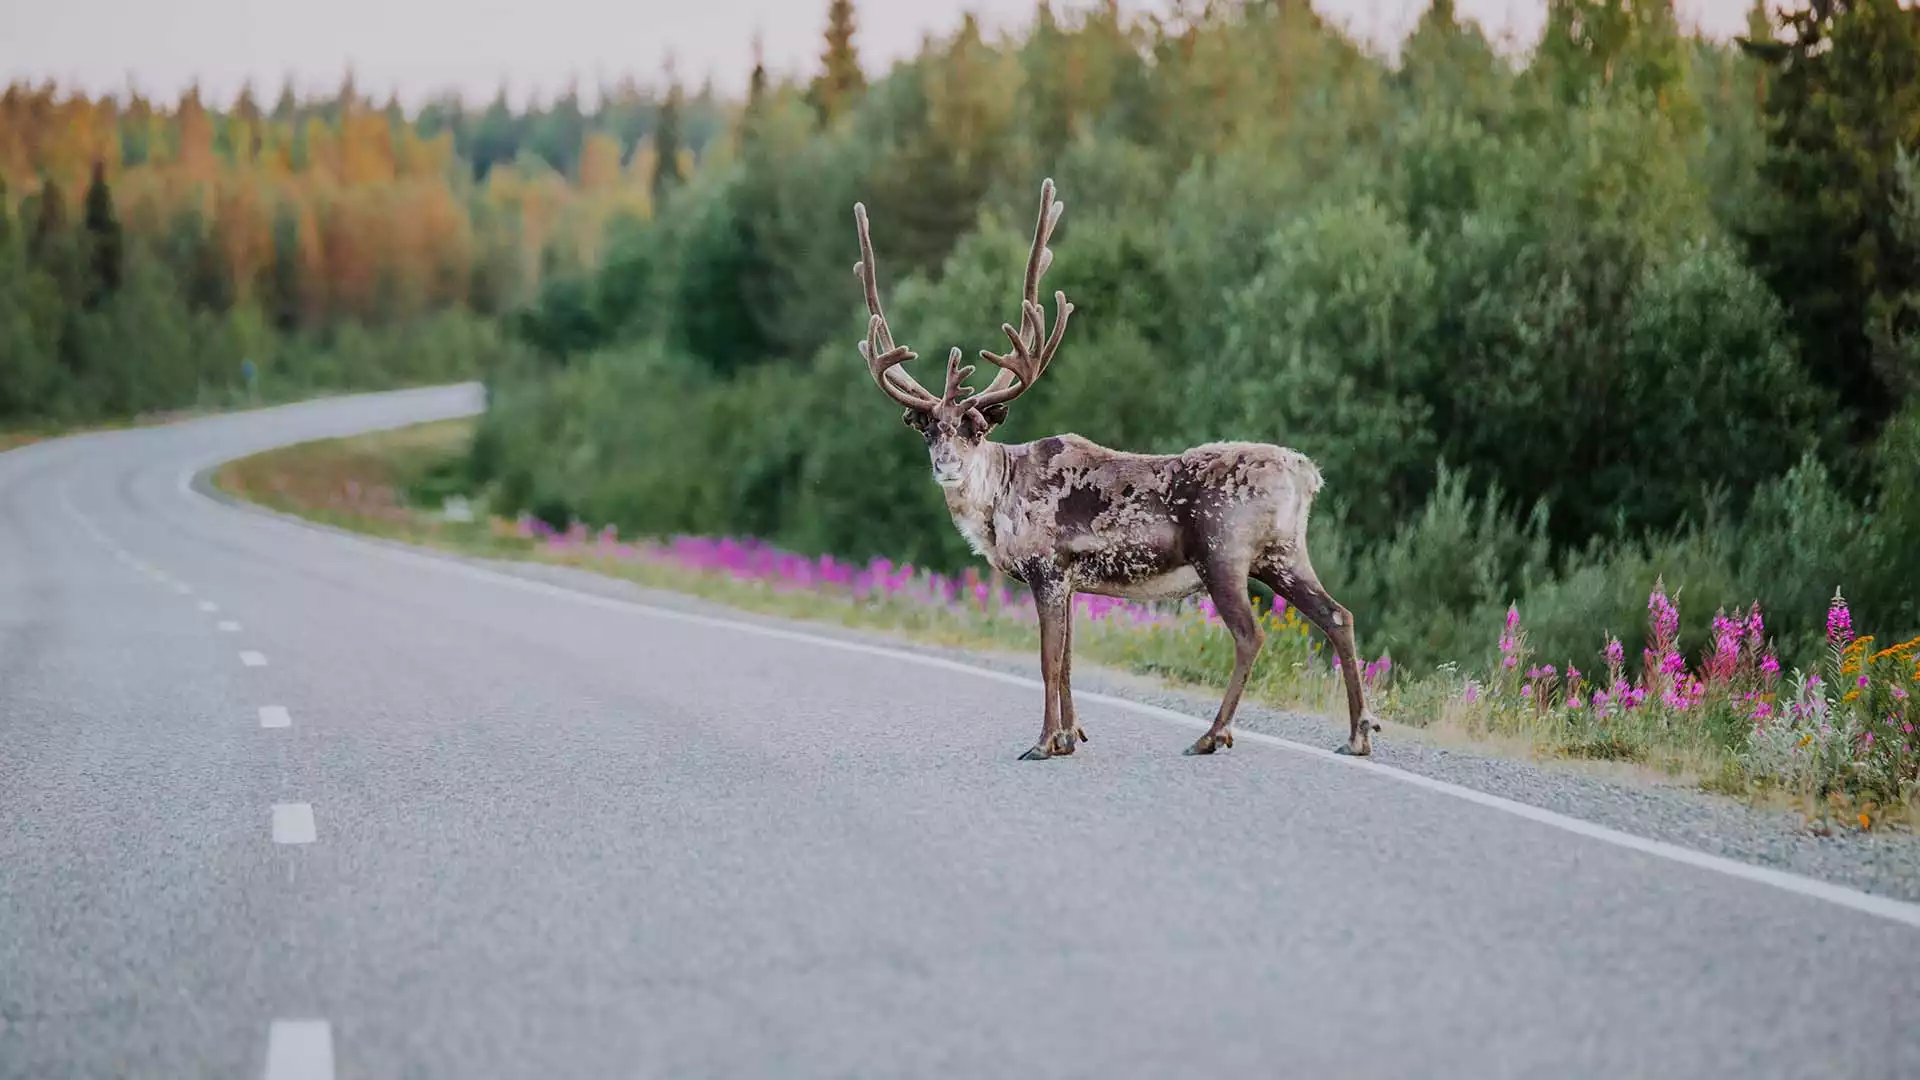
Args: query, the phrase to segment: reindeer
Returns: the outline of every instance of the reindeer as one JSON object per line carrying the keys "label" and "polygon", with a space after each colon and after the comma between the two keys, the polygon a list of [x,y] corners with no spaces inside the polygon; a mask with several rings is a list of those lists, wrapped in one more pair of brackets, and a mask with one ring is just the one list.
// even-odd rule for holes
{"label": "reindeer", "polygon": [[922,435],[954,525],[990,567],[1027,585],[1037,605],[1045,702],[1042,734],[1022,761],[1069,755],[1088,737],[1077,721],[1070,688],[1073,595],[1078,592],[1140,600],[1172,600],[1207,592],[1235,642],[1235,666],[1213,724],[1185,753],[1202,756],[1233,745],[1232,718],[1264,639],[1245,587],[1250,577],[1268,585],[1323,632],[1340,658],[1351,725],[1344,753],[1367,756],[1376,724],[1364,702],[1351,613],[1328,594],[1313,572],[1306,548],[1309,509],[1323,479],[1313,461],[1291,448],[1248,442],[1214,442],[1168,456],[1115,451],[1070,433],[1016,445],[995,443],[987,437],[1008,416],[1008,406],[1041,379],[1061,343],[1073,306],[1056,290],[1055,320],[1047,333],[1038,287],[1054,256],[1048,243],[1063,211],[1050,178],[1042,183],[1039,216],[1026,269],[1020,329],[1002,324],[1012,351],[979,355],[1000,370],[984,392],[962,385],[975,369],[961,364],[962,349],[950,349],[943,392],[936,397],[901,366],[918,355],[895,343],[881,305],[865,205],[854,205],[861,259],[856,265],[870,316],[861,353],[877,386],[905,409],[903,421]]}

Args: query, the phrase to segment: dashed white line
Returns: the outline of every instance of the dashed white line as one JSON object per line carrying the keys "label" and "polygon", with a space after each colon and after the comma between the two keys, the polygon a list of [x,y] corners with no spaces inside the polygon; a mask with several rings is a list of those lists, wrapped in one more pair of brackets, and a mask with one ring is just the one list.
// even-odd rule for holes
{"label": "dashed white line", "polygon": [[239,657],[242,664],[249,667],[261,667],[266,665],[267,661],[263,654],[256,651],[240,651]]}
{"label": "dashed white line", "polygon": [[290,713],[285,706],[264,706],[259,709],[259,723],[262,728],[285,728],[291,725]]}
{"label": "dashed white line", "polygon": [[272,805],[272,837],[276,844],[305,844],[314,842],[317,836],[312,806],[307,803],[285,803]]}
{"label": "dashed white line", "polygon": [[218,610],[218,605],[213,601],[201,600],[198,605],[199,611],[211,613]]}
{"label": "dashed white line", "polygon": [[269,1032],[265,1080],[334,1080],[334,1069],[332,1039],[330,1025],[327,1021],[314,1019],[285,1019],[271,1022]]}
{"label": "dashed white line", "polygon": [[226,632],[237,632],[241,630],[241,626],[237,621],[229,620],[223,620],[217,624],[219,630]]}

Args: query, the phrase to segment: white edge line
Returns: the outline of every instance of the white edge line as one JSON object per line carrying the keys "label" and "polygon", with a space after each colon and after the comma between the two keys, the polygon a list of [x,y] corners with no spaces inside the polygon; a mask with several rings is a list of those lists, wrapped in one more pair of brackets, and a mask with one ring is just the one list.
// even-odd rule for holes
{"label": "white edge line", "polygon": [[314,842],[316,835],[315,819],[311,805],[307,803],[279,803],[272,806],[271,826],[272,838],[276,844],[305,844]]}
{"label": "white edge line", "polygon": [[[1239,730],[1236,737],[1416,786],[1615,846],[1841,906],[1920,929],[1920,905],[1644,837],[1435,778],[1264,733]],[[297,517],[257,507],[226,504],[191,488],[195,469],[181,473],[179,489],[190,497],[235,514],[312,533],[327,534],[387,558],[431,566],[455,575],[566,599],[591,606],[847,652],[968,675],[1030,690],[1044,690],[1040,681],[938,657],[737,620],[679,611],[567,588],[397,546],[378,544],[340,529],[317,529]],[[1173,710],[1098,693],[1075,690],[1075,698],[1200,731],[1210,727],[1210,721]]]}
{"label": "white edge line", "polygon": [[203,600],[198,603],[198,609],[203,612],[211,613],[218,611],[218,605],[214,601]]}
{"label": "white edge line", "polygon": [[334,1069],[332,1035],[329,1021],[314,1019],[283,1019],[272,1021],[269,1027],[265,1080],[334,1080]]}
{"label": "white edge line", "polygon": [[261,706],[258,712],[260,728],[286,728],[291,726],[291,720],[289,711],[285,706]]}
{"label": "white edge line", "polygon": [[222,620],[217,625],[217,629],[224,632],[238,632],[242,629],[241,624],[234,620]]}
{"label": "white edge line", "polygon": [[267,661],[263,654],[249,650],[239,652],[239,658],[242,664],[249,667],[261,667],[266,665]]}

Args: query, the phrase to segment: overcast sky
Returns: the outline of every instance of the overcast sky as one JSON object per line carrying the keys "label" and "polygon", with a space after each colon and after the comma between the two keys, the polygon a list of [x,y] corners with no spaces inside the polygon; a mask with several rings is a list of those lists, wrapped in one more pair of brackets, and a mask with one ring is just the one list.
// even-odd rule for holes
{"label": "overcast sky", "polygon": [[[262,0],[3,0],[16,8],[0,38],[0,68],[7,80],[51,78],[102,93],[134,84],[148,94],[171,97],[196,77],[210,98],[225,102],[249,76],[269,98],[288,74],[305,90],[332,90],[350,63],[364,92],[379,96],[396,87],[409,104],[442,87],[484,99],[506,78],[516,101],[532,90],[548,96],[576,75],[584,88],[631,71],[644,82],[653,79],[670,51],[689,84],[711,74],[723,92],[740,92],[751,67],[751,39],[756,28],[763,34],[769,65],[776,73],[812,70],[828,0],[329,0],[325,3]],[[1035,0],[863,0],[856,44],[870,74],[913,52],[926,33],[947,34],[970,9],[990,28],[1022,25],[1031,19]],[[1312,0],[1317,10],[1386,48],[1405,34],[1428,0]],[[1457,0],[1457,8],[1496,36],[1531,42],[1544,16],[1544,0]],[[1682,21],[1720,37],[1743,28],[1747,0],[1677,0]],[[1126,11],[1164,9],[1168,0],[1121,0]],[[1054,0],[1056,12],[1084,7],[1087,0]]]}

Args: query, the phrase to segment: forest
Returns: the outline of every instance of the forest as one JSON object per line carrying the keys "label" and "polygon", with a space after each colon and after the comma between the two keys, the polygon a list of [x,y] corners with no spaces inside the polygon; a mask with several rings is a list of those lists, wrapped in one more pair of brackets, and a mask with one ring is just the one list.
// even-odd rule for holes
{"label": "forest", "polygon": [[923,448],[865,374],[852,205],[869,207],[890,323],[924,358],[994,347],[1016,313],[1038,182],[1052,176],[1067,206],[1049,279],[1077,308],[1057,362],[996,436],[1010,442],[1066,430],[1130,451],[1170,451],[1215,438],[1272,441],[1306,451],[1327,476],[1310,537],[1322,578],[1361,619],[1363,650],[1415,668],[1480,660],[1515,601],[1542,656],[1589,656],[1608,633],[1642,646],[1655,583],[1680,600],[1696,647],[1715,611],[1763,607],[1784,659],[1812,659],[1836,591],[1883,641],[1920,633],[1920,19],[1894,0],[1756,6],[1736,41],[1684,30],[1669,0],[1550,0],[1540,39],[1516,55],[1437,0],[1390,57],[1360,44],[1301,0],[1179,0],[1137,17],[1110,1],[1038,4],[1024,26],[993,36],[966,18],[884,73],[862,62],[854,0],[832,0],[814,71],[789,81],[757,69],[741,94],[622,83],[523,107],[442,98],[412,112],[343,87],[325,100],[148,103],[13,86],[0,101],[0,424],[103,416],[233,397],[247,360],[276,392],[484,377],[491,395],[464,478],[498,512],[618,528],[625,536],[752,536],[804,552],[952,570],[973,564],[928,476]]}
{"label": "forest", "polygon": [[738,118],[660,215],[617,220],[597,266],[551,275],[510,326],[536,356],[499,373],[470,469],[505,508],[642,535],[749,535],[801,551],[951,570],[973,564],[928,476],[924,451],[865,373],[852,205],[869,207],[890,323],[924,357],[995,347],[1017,308],[1039,179],[1053,177],[1067,206],[1049,279],[1077,308],[1057,361],[996,436],[1011,442],[1066,430],[1127,450],[1170,451],[1215,438],[1273,441],[1308,452],[1327,476],[1310,538],[1323,578],[1361,620],[1364,649],[1417,667],[1478,659],[1516,600],[1542,656],[1589,657],[1608,633],[1644,645],[1649,593],[1661,582],[1688,615],[1683,636],[1701,648],[1714,612],[1760,604],[1785,659],[1810,660],[1837,590],[1884,642],[1920,632],[1920,70],[1920,20],[1893,0],[1836,0],[1809,8],[1756,7],[1733,42],[1684,31],[1666,0],[1549,0],[1544,33],[1523,56],[1506,55],[1446,0],[1434,0],[1392,59],[1372,54],[1298,0],[1173,4],[1170,15],[1130,18],[1114,4],[1042,4],[1020,32],[991,40],[969,19],[882,75],[861,69],[855,4],[835,0],[816,73],[802,84],[756,79]]}
{"label": "forest", "polygon": [[333,95],[303,99],[289,84],[265,107],[248,87],[219,109],[192,86],[173,103],[157,103],[138,93],[98,98],[15,82],[0,97],[0,428],[52,428],[159,411],[471,377],[501,364],[518,348],[499,318],[531,301],[545,276],[594,265],[611,220],[650,215],[658,188],[681,182],[726,120],[728,108],[708,86],[689,96],[670,78],[660,93],[627,79],[599,91],[590,110],[573,87],[550,103],[510,107],[504,91],[483,109],[467,109],[457,96],[443,95],[410,115],[392,98],[382,104],[360,92],[350,72]]}

